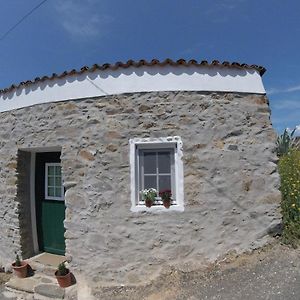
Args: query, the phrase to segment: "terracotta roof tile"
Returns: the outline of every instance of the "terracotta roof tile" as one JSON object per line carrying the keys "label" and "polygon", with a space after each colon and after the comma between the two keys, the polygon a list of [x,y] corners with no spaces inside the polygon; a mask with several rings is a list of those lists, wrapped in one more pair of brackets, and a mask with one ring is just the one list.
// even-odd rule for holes
{"label": "terracotta roof tile", "polygon": [[96,70],[103,70],[110,69],[115,70],[121,68],[127,68],[132,66],[136,67],[147,66],[152,66],[159,65],[157,66],[174,65],[172,66],[181,65],[188,66],[192,65],[197,66],[216,66],[237,68],[248,69],[253,69],[259,72],[261,76],[265,73],[266,69],[264,67],[256,65],[250,65],[243,63],[233,62],[231,63],[227,61],[222,62],[222,63],[217,60],[213,60],[210,64],[207,60],[198,61],[194,59],[188,60],[183,59],[173,60],[168,58],[160,62],[158,59],[153,59],[149,61],[142,59],[138,61],[130,60],[126,62],[117,62],[114,64],[105,63],[101,65],[95,64],[90,67],[84,66],[79,70],[72,69],[72,70],[63,72],[59,75],[54,73],[50,76],[37,77],[33,80],[29,80],[21,82],[18,84],[13,84],[6,88],[0,90],[0,94],[3,94],[9,92],[22,86],[27,86],[34,83],[41,82],[48,80],[52,80],[58,78],[62,78],[71,75],[77,74],[81,74],[85,72],[92,72]]}

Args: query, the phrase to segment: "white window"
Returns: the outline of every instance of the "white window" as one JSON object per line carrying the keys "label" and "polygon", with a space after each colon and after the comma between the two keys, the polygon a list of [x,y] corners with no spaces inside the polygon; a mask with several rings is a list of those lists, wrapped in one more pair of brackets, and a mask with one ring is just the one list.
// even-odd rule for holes
{"label": "white window", "polygon": [[133,139],[130,140],[130,153],[131,175],[131,200],[132,204],[131,211],[138,211],[148,210],[157,211],[167,211],[167,210],[163,205],[162,199],[158,195],[150,208],[147,208],[141,193],[142,190],[152,188],[156,189],[158,193],[165,190],[170,190],[172,194],[171,201],[171,205],[168,210],[176,210],[183,211],[183,175],[182,152],[182,143],[180,137],[174,136],[176,137]]}
{"label": "white window", "polygon": [[60,163],[46,163],[45,166],[45,199],[52,200],[64,200],[64,190],[62,182],[61,165]]}

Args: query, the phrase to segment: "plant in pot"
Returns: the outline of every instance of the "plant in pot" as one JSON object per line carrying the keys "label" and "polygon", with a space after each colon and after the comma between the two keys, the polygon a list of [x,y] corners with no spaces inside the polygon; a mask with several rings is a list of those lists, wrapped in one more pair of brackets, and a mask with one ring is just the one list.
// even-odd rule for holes
{"label": "plant in pot", "polygon": [[157,193],[156,189],[152,188],[148,189],[145,189],[141,191],[142,196],[145,202],[146,207],[150,207],[152,206],[154,202],[156,197],[157,197]]}
{"label": "plant in pot", "polygon": [[163,190],[159,192],[159,195],[161,198],[165,207],[168,208],[170,207],[171,203],[171,199],[172,195],[171,190]]}
{"label": "plant in pot", "polygon": [[28,265],[26,261],[21,260],[18,254],[16,254],[16,257],[15,262],[12,263],[12,267],[14,271],[14,273],[17,277],[21,278],[25,278],[27,275]]}
{"label": "plant in pot", "polygon": [[72,282],[71,274],[68,268],[66,267],[65,262],[63,262],[59,264],[56,271],[55,270],[55,275],[57,280],[60,287],[65,288],[71,286]]}

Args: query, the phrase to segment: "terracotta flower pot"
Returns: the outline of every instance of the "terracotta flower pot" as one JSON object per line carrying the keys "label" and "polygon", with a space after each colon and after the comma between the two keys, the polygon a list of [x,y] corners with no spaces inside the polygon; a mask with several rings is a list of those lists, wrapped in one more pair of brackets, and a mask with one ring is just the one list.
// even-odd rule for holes
{"label": "terracotta flower pot", "polygon": [[167,199],[169,200],[163,200],[163,203],[166,208],[169,208],[171,205],[171,199]]}
{"label": "terracotta flower pot", "polygon": [[145,203],[146,207],[151,207],[153,202],[152,201],[151,199],[145,199]]}
{"label": "terracotta flower pot", "polygon": [[57,271],[56,270],[55,275],[57,280],[60,287],[64,288],[68,287],[72,285],[72,280],[70,271],[69,270],[67,274],[62,276],[56,274],[59,272]]}
{"label": "terracotta flower pot", "polygon": [[28,266],[27,262],[23,261],[21,262],[21,266],[16,266],[15,263],[15,261],[12,265],[13,271],[14,269],[14,274],[19,278],[25,278],[27,275]]}

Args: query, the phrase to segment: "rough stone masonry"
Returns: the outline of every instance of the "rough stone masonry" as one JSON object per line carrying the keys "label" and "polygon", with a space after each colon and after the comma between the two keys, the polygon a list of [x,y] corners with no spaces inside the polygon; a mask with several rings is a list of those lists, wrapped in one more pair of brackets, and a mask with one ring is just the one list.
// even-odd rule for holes
{"label": "rough stone masonry", "polygon": [[[12,261],[15,251],[22,250],[28,257],[32,251],[30,232],[30,210],[25,208],[29,201],[25,183],[29,156],[24,154],[22,149],[61,146],[61,158],[65,188],[66,217],[65,221],[66,255],[72,259],[71,268],[74,274],[86,279],[91,287],[95,284],[110,285],[126,284],[135,285],[147,282],[171,266],[186,269],[196,268],[231,251],[243,252],[262,246],[267,243],[281,221],[279,206],[280,201],[279,178],[276,168],[275,135],[270,122],[270,112],[266,96],[255,94],[187,92],[145,92],[101,97],[92,99],[42,104],[1,113],[0,124],[0,198],[0,257],[3,265]],[[129,139],[137,137],[161,137],[180,136],[183,142],[184,188],[184,212],[134,213],[130,211]]]}

